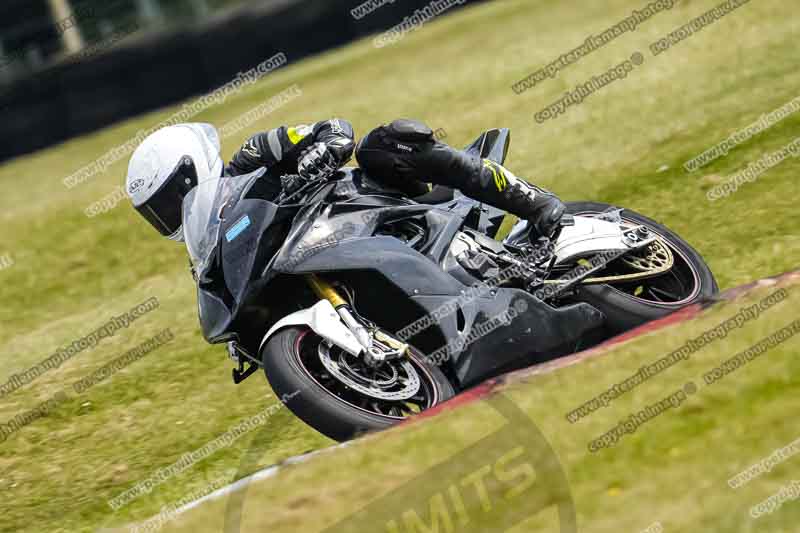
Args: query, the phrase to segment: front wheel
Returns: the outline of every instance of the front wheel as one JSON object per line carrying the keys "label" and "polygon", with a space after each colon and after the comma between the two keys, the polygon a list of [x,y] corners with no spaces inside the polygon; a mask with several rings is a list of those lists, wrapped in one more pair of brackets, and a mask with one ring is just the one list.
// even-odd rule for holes
{"label": "front wheel", "polygon": [[[700,254],[675,232],[648,217],[627,209],[621,209],[618,214],[624,224],[645,225],[659,239],[653,248],[645,250],[642,256],[614,261],[595,276],[610,278],[630,273],[632,267],[644,267],[655,266],[669,258],[671,267],[659,275],[635,281],[621,281],[580,287],[576,298],[594,306],[606,314],[608,326],[613,334],[625,331],[649,321],[660,318],[689,305],[705,301],[718,292],[718,286],[710,269]],[[590,216],[602,216],[617,209],[610,205],[596,202],[572,202],[567,204],[567,212],[573,215]]]}
{"label": "front wheel", "polygon": [[307,327],[292,327],[280,331],[271,338],[262,349],[261,355],[267,379],[278,397],[293,397],[286,405],[298,417],[318,431],[337,441],[344,441],[366,432],[384,429],[447,400],[455,395],[453,387],[439,368],[427,361],[423,354],[410,347],[406,358],[386,362],[375,368],[366,365],[363,360],[329,344]]}

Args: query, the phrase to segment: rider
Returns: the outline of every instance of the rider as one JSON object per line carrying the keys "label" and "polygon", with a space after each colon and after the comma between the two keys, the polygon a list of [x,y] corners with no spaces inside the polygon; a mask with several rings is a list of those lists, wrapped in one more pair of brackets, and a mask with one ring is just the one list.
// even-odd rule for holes
{"label": "rider", "polygon": [[458,189],[470,197],[507,211],[529,221],[535,230],[533,237],[552,236],[558,230],[565,206],[555,195],[527,183],[499,164],[452,148],[434,138],[432,130],[419,121],[398,120],[373,130],[356,145],[353,126],[344,119],[331,119],[308,126],[282,127],[254,135],[236,152],[227,168],[223,164],[219,137],[214,127],[207,124],[182,124],[163,128],[148,136],[135,151],[129,165],[126,190],[136,210],[163,235],[174,240],[182,240],[182,200],[199,182],[224,176],[238,176],[266,167],[263,183],[265,197],[273,199],[284,189],[292,190],[305,180],[327,178],[348,162],[355,151],[360,166],[371,176],[412,196],[421,195],[428,191],[427,182]]}

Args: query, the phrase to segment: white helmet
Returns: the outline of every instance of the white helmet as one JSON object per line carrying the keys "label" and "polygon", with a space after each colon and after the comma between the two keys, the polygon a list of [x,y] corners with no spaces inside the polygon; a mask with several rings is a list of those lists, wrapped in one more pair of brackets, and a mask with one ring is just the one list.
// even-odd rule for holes
{"label": "white helmet", "polygon": [[219,136],[215,128],[209,124],[192,123],[165,127],[148,136],[134,152],[129,164],[126,185],[126,191],[135,209],[164,236],[174,240],[182,240],[182,205],[184,197],[199,183],[222,176],[224,165],[220,153],[221,149]]}

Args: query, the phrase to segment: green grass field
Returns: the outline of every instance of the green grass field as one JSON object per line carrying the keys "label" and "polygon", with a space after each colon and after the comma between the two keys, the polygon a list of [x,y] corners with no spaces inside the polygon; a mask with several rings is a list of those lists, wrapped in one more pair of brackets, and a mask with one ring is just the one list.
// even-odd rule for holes
{"label": "green grass field", "polygon": [[[621,205],[649,215],[680,233],[705,256],[723,289],[793,269],[800,263],[800,237],[795,224],[798,160],[787,160],[725,200],[707,202],[708,189],[756,159],[793,141],[800,129],[800,114],[792,116],[695,173],[686,173],[682,163],[797,96],[796,9],[776,0],[753,1],[655,58],[647,46],[715,5],[714,1],[686,0],[520,96],[510,85],[645,5],[631,0],[596,3],[498,0],[433,21],[393,46],[375,50],[370,39],[282,69],[238,96],[195,117],[222,126],[295,83],[304,94],[241,133],[223,140],[227,157],[255,130],[340,116],[350,119],[360,134],[395,117],[417,117],[447,131],[449,143],[464,146],[488,127],[510,127],[515,135],[507,164],[513,171],[572,200],[590,199]],[[277,401],[260,375],[234,387],[224,349],[205,345],[198,329],[194,289],[182,247],[160,239],[125,203],[90,220],[83,211],[123,183],[127,160],[72,190],[64,187],[61,179],[180,109],[177,105],[0,166],[1,258],[8,254],[14,265],[0,269],[0,387],[13,374],[28,368],[146,299],[157,296],[161,305],[124,330],[0,399],[0,424],[66,390],[67,400],[0,443],[0,531],[89,531],[141,521],[238,467],[243,451],[253,447],[259,460],[250,470],[332,443],[282,410],[269,418],[256,441],[243,437],[116,512],[105,502]],[[582,531],[639,531],[660,520],[668,531],[791,531],[799,518],[796,503],[754,523],[746,509],[792,478],[792,462],[735,493],[724,484],[728,476],[798,437],[791,428],[796,342],[790,342],[707,394],[703,391],[679,412],[665,414],[618,448],[590,456],[585,440],[609,428],[635,405],[663,397],[675,385],[799,314],[795,293],[792,299],[758,322],[758,328],[722,342],[678,372],[653,381],[642,392],[571,427],[563,413],[674,344],[703,323],[624,345],[611,357],[534,380],[509,392],[552,442],[572,482]],[[407,479],[488,431],[491,422],[478,406],[448,416],[445,423],[425,423],[377,437],[375,449],[360,445],[291,471],[259,490],[265,499],[247,518],[272,530],[317,530],[391,488],[374,466],[392,456],[395,480]],[[533,115],[575,87],[638,52],[644,53],[646,63],[553,121],[537,125]],[[169,326],[175,339],[83,394],[74,393],[72,384]],[[220,531],[213,506],[196,516],[187,531]],[[513,531],[546,531],[535,521]]]}

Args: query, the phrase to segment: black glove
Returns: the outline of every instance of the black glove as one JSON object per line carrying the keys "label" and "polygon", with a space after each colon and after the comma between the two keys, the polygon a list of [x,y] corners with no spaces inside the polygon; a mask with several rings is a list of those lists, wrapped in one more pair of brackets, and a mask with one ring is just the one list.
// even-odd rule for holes
{"label": "black glove", "polygon": [[309,147],[302,153],[298,163],[298,172],[300,176],[309,180],[324,179],[328,178],[338,170],[339,164],[335,156],[325,143],[318,142]]}

